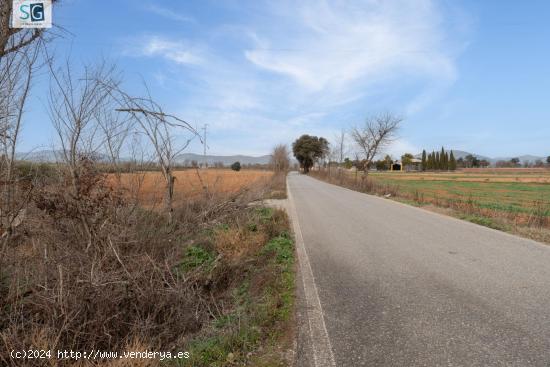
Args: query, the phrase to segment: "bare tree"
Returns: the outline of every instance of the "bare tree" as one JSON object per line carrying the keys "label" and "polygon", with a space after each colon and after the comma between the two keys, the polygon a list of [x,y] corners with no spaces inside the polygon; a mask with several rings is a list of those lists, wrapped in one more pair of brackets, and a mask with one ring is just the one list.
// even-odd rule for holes
{"label": "bare tree", "polygon": [[[100,130],[100,135],[102,136],[103,148],[101,151],[109,161],[110,171],[114,174],[119,186],[121,183],[121,175],[122,171],[121,162],[121,154],[127,140],[134,130],[133,119],[114,111],[118,107],[114,98],[108,98],[95,112],[95,118],[98,123]],[[130,148],[134,159],[138,158],[135,143]]]}
{"label": "bare tree", "polygon": [[63,66],[56,68],[51,58],[48,62],[50,73],[49,113],[53,125],[57,133],[61,150],[59,158],[64,164],[59,167],[67,171],[70,182],[70,195],[75,204],[76,210],[84,231],[88,239],[87,250],[91,246],[93,237],[89,221],[81,202],[83,190],[82,177],[89,169],[87,164],[98,157],[98,152],[103,143],[102,138],[98,132],[100,126],[97,120],[97,112],[107,101],[111,96],[103,86],[105,82],[111,85],[117,85],[113,78],[114,67],[109,66],[105,63],[94,66],[84,66],[83,76],[75,76],[68,59]]}
{"label": "bare tree", "polygon": [[334,149],[334,153],[335,157],[340,165],[344,160],[345,156],[347,152],[346,139],[346,132],[344,129],[340,129],[342,130],[335,136],[335,144],[333,145]]}
{"label": "bare tree", "polygon": [[287,172],[290,166],[289,154],[289,150],[285,144],[277,144],[273,149],[271,154],[270,163],[271,166],[276,173],[281,172]]}
{"label": "bare tree", "polygon": [[32,79],[38,68],[37,62],[39,55],[39,47],[31,49],[26,47],[0,58],[0,184],[0,230],[2,234],[2,246],[0,258],[4,252],[14,226],[21,222],[24,210],[30,191],[26,194],[21,192],[20,177],[16,177],[15,172],[16,149],[18,144],[26,102],[29,95]]}
{"label": "bare tree", "polygon": [[50,70],[49,112],[51,120],[57,133],[61,150],[61,159],[69,168],[73,193],[77,198],[79,194],[79,177],[83,159],[96,159],[99,155],[99,151],[104,142],[100,133],[99,116],[98,112],[108,101],[111,94],[102,86],[106,83],[113,85],[119,85],[113,78],[114,67],[103,63],[93,66],[85,66],[81,76],[75,76],[68,59],[62,67],[55,68],[52,59],[48,63]]}
{"label": "bare tree", "polygon": [[[173,206],[175,179],[173,172],[176,157],[184,151],[195,137],[201,138],[197,130],[187,122],[173,115],[165,113],[160,106],[152,98],[146,85],[147,95],[145,98],[139,97],[133,97],[119,89],[113,90],[118,96],[119,103],[122,107],[118,108],[117,111],[128,113],[135,122],[139,132],[146,136],[152,145],[165,182],[165,206],[168,216],[169,223],[173,221]],[[177,138],[177,132],[182,132],[190,134],[187,138],[181,139]]]}
{"label": "bare tree", "polygon": [[383,149],[390,143],[392,142],[402,120],[403,119],[390,113],[385,113],[367,119],[364,126],[359,128],[357,127],[353,128],[351,134],[352,138],[359,148],[365,163],[365,175],[367,175],[368,167],[376,156]]}

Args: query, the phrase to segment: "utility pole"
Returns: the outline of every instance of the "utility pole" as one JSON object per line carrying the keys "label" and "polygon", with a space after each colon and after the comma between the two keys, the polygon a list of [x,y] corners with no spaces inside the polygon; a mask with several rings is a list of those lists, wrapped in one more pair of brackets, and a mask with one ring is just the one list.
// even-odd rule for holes
{"label": "utility pole", "polygon": [[204,146],[203,155],[203,168],[207,168],[206,154],[207,146],[207,130],[208,124],[204,124],[203,128],[202,128],[204,132],[203,135],[203,148]]}

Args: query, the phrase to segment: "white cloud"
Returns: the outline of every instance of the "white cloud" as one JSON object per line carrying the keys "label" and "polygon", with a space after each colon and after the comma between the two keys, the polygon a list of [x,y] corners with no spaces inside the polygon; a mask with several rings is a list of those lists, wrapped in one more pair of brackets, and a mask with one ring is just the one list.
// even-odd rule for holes
{"label": "white cloud", "polygon": [[386,151],[381,154],[383,155],[388,154],[396,159],[400,159],[401,156],[406,153],[417,154],[422,151],[422,149],[403,138],[399,138],[394,141]]}
{"label": "white cloud", "polygon": [[170,9],[164,8],[156,4],[150,4],[144,8],[145,10],[161,16],[168,19],[174,20],[180,22],[196,22],[193,18],[187,15],[180,13],[178,13],[176,9]]}
{"label": "white cloud", "polygon": [[[299,2],[282,0],[262,4],[234,23],[208,27],[200,34],[191,34],[193,42],[173,36],[146,36],[140,42],[139,56],[160,57],[182,66],[195,66],[192,73],[174,73],[176,79],[185,76],[188,93],[177,107],[187,120],[210,124],[213,137],[211,148],[213,152],[266,154],[276,142],[288,143],[302,133],[318,134],[330,138],[341,128],[359,123],[370,113],[391,109],[397,113],[414,114],[433,103],[458,77],[455,60],[458,53],[456,43],[446,32],[444,15],[433,0],[361,1],[335,2],[328,0],[306,0]],[[419,149],[401,138],[387,151],[398,156],[405,152],[415,152]],[[162,84],[174,82],[169,75],[163,75]],[[373,101],[389,101],[390,105],[376,105]],[[406,93],[400,94],[404,88],[410,88]],[[398,102],[391,98],[399,94]]]}
{"label": "white cloud", "polygon": [[256,30],[254,34],[256,46],[245,51],[245,57],[258,67],[288,77],[300,87],[311,93],[318,92],[329,93],[341,99],[357,90],[373,86],[378,82],[407,77],[440,83],[455,81],[457,73],[452,54],[446,51],[446,40],[441,22],[441,16],[433,2],[428,0],[398,1],[331,2],[326,0],[299,2],[297,9],[293,2],[278,2],[276,23],[291,24],[292,34],[285,33],[278,28],[264,32]]}
{"label": "white cloud", "polygon": [[148,36],[143,39],[139,40],[140,48],[139,53],[144,56],[160,56],[178,64],[199,64],[203,61],[197,48],[185,43],[181,41],[176,41],[166,38],[158,36]]}

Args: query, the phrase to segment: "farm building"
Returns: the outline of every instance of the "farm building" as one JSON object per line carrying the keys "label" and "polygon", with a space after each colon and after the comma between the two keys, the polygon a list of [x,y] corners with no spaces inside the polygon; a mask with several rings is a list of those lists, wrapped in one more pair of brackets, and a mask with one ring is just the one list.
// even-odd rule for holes
{"label": "farm building", "polygon": [[412,158],[409,163],[405,164],[405,165],[400,161],[395,161],[390,167],[390,171],[420,171],[421,169],[421,160],[416,158]]}

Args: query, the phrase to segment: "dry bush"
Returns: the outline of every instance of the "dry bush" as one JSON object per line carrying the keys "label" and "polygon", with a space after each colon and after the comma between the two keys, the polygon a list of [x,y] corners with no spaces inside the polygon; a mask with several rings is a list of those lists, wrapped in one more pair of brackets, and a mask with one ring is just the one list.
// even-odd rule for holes
{"label": "dry bush", "polygon": [[[61,171],[56,180],[35,188],[28,216],[18,237],[14,237],[0,266],[0,364],[16,366],[22,362],[9,358],[9,350],[31,348],[120,351],[136,346],[137,340],[150,349],[167,350],[181,344],[185,337],[198,331],[204,322],[215,316],[216,302],[211,292],[226,289],[232,278],[237,276],[239,267],[224,259],[207,275],[199,273],[184,274],[176,271],[182,258],[182,252],[194,233],[212,224],[239,214],[249,201],[264,194],[264,188],[251,188],[231,195],[211,194],[185,203],[175,210],[172,225],[159,213],[143,209],[129,203],[124,192],[118,192],[105,183],[105,176],[97,171],[91,162],[84,162],[77,195],[66,189],[72,179]],[[245,241],[255,248],[260,240],[258,236],[243,232],[234,238],[220,236],[220,251],[230,253]],[[47,360],[26,360],[24,365],[49,365]],[[76,361],[66,360],[58,365],[72,365]]]}
{"label": "dry bush", "polygon": [[353,190],[371,194],[396,196],[400,195],[399,185],[381,184],[371,179],[368,179],[364,174],[350,175],[348,174],[340,168],[337,173],[332,173],[329,171],[322,170],[318,171],[310,171],[311,175],[327,182],[339,185]]}
{"label": "dry bush", "polygon": [[230,228],[228,229],[218,229],[215,234],[215,239],[216,251],[232,261],[235,262],[242,258],[258,251],[264,244],[268,238],[265,233],[262,232],[252,231],[247,228]]}

